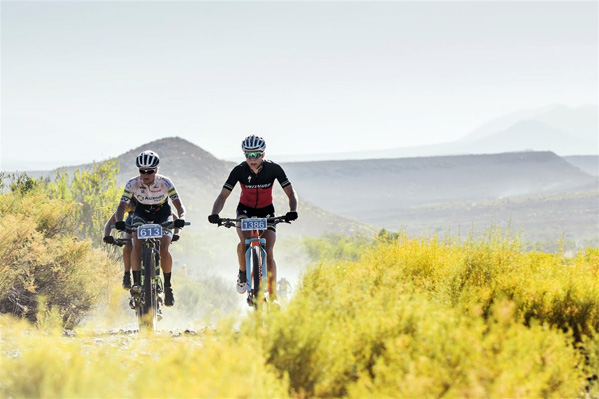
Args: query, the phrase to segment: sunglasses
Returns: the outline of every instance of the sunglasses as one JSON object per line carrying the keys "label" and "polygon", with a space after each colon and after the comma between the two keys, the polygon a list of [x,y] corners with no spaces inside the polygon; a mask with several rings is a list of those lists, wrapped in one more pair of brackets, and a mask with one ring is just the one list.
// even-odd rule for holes
{"label": "sunglasses", "polygon": [[245,155],[246,158],[251,159],[255,159],[261,157],[263,154],[263,152],[246,152]]}
{"label": "sunglasses", "polygon": [[142,174],[149,174],[147,175],[154,174],[156,171],[156,169],[139,169],[139,173]]}

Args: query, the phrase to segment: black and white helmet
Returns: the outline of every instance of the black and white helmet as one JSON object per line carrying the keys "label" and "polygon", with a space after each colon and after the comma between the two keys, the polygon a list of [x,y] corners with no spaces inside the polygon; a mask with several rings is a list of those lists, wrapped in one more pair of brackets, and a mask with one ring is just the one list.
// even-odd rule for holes
{"label": "black and white helmet", "polygon": [[244,152],[255,151],[265,151],[266,145],[265,140],[261,137],[255,135],[251,135],[247,137],[242,141],[242,149]]}
{"label": "black and white helmet", "polygon": [[141,153],[137,156],[136,160],[136,164],[138,168],[156,168],[159,163],[159,157],[157,153],[148,150]]}

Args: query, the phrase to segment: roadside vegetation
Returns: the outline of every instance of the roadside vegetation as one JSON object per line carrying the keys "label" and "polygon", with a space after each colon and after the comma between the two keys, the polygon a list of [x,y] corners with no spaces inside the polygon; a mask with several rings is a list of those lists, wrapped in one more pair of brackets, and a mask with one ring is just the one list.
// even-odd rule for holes
{"label": "roadside vegetation", "polygon": [[[599,248],[585,248],[570,256],[531,251],[516,237],[493,229],[483,238],[410,237],[406,234],[381,231],[375,238],[330,236],[303,241],[308,254],[314,259],[282,310],[250,313],[245,318],[220,317],[213,327],[190,333],[161,332],[147,335],[102,333],[79,326],[79,321],[110,294],[110,287],[118,286],[120,260],[90,238],[84,225],[104,222],[114,206],[101,215],[85,211],[84,198],[65,194],[73,192],[72,179],[64,179],[65,190],[21,176],[5,183],[0,200],[0,332],[0,397],[259,397],[294,398],[317,397],[449,397],[564,397],[599,398]],[[180,277],[181,294],[190,300],[180,310],[193,313],[194,304],[209,300],[211,287]],[[110,187],[91,184],[85,187],[96,187],[110,205]],[[215,310],[226,301],[214,300],[210,303]],[[223,289],[217,281],[213,290]]]}
{"label": "roadside vegetation", "polygon": [[101,299],[110,286],[116,283],[118,266],[117,257],[97,248],[102,238],[90,233],[106,221],[111,212],[107,204],[114,203],[115,191],[113,182],[108,175],[112,169],[112,165],[96,165],[94,172],[77,172],[72,180],[60,173],[56,183],[32,178],[24,174],[16,176],[1,176],[2,189],[0,196],[0,312],[25,318],[35,323],[40,315],[50,312],[59,314],[65,327],[74,327]]}

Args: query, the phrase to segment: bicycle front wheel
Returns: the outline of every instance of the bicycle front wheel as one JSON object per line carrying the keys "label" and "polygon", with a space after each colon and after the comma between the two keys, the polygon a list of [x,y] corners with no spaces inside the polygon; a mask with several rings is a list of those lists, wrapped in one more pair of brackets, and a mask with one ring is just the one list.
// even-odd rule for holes
{"label": "bicycle front wheel", "polygon": [[156,278],[156,249],[150,246],[144,246],[142,256],[142,305],[141,317],[139,321],[140,329],[145,328],[150,329],[155,331],[157,329],[158,317],[157,293],[154,286]]}
{"label": "bicycle front wheel", "polygon": [[259,247],[252,247],[251,261],[252,265],[252,288],[253,304],[256,308],[258,306],[260,291],[263,287],[262,286],[262,267],[263,269],[262,261],[262,257],[259,250]]}

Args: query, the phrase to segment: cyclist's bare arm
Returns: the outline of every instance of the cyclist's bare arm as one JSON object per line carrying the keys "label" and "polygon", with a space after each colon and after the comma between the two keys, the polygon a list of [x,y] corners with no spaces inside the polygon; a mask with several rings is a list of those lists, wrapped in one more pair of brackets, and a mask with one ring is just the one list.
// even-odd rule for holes
{"label": "cyclist's bare arm", "polygon": [[227,189],[223,188],[220,193],[217,197],[214,203],[212,211],[212,214],[219,214],[222,210],[224,207],[226,201],[232,191]]}
{"label": "cyclist's bare arm", "polygon": [[[179,219],[178,214],[177,216],[176,212],[171,212],[173,219],[173,221]],[[175,228],[173,232],[174,235],[177,235],[178,234],[180,229],[179,228]]]}
{"label": "cyclist's bare arm", "polygon": [[289,207],[291,212],[296,212],[297,210],[298,199],[295,191],[292,186],[293,185],[289,185],[284,188],[283,189],[289,199]]}
{"label": "cyclist's bare arm", "polygon": [[179,218],[184,219],[185,212],[185,208],[179,198],[172,200],[172,202],[173,206],[177,209],[178,217]]}
{"label": "cyclist's bare arm", "polygon": [[116,222],[117,221],[116,216],[116,211],[106,223],[104,229],[104,234],[105,236],[109,236],[111,233],[111,225],[114,225]]}
{"label": "cyclist's bare arm", "polygon": [[118,221],[122,221],[125,213],[125,211],[128,205],[126,202],[122,201],[121,201],[118,206],[116,211],[114,215],[115,217],[115,222]]}

